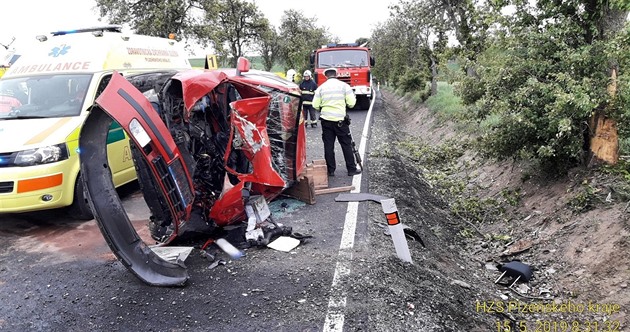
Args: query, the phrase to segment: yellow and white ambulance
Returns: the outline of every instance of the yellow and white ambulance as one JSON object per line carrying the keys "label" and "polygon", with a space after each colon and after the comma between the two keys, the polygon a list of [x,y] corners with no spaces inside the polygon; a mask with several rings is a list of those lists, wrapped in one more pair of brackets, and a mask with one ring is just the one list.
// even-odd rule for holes
{"label": "yellow and white ambulance", "polygon": [[[185,51],[172,39],[144,36],[123,32],[120,26],[105,26],[78,30],[53,32],[48,36],[39,36],[37,46],[19,58],[0,79],[0,214],[24,212],[69,207],[70,215],[77,219],[92,219],[92,214],[84,196],[80,174],[78,140],[81,127],[96,98],[106,87],[113,72],[117,71],[127,77],[165,73],[191,68]],[[127,136],[114,121],[107,138],[109,163],[115,185],[119,186],[134,180],[136,176]],[[151,77],[136,80],[142,84],[151,83]]]}

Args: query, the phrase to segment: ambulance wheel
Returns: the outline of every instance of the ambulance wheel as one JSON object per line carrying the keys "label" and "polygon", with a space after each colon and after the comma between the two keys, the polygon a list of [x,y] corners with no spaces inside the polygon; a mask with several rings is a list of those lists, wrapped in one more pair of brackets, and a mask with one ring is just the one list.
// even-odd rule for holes
{"label": "ambulance wheel", "polygon": [[88,202],[87,194],[84,188],[83,182],[80,176],[75,181],[74,197],[72,205],[68,208],[68,213],[71,218],[79,220],[90,220],[94,218],[93,214]]}

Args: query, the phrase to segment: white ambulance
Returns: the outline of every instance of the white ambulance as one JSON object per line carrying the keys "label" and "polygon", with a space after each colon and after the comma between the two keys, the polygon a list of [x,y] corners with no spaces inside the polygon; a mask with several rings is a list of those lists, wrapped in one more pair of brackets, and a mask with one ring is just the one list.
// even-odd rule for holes
{"label": "white ambulance", "polygon": [[[54,32],[49,36],[38,36],[37,47],[22,55],[6,72],[0,79],[0,214],[33,211],[67,207],[72,217],[78,219],[92,219],[92,213],[86,201],[80,176],[78,139],[81,127],[96,97],[104,90],[113,72],[117,71],[130,79],[135,76],[166,74],[191,68],[185,52],[175,40],[163,38],[144,36],[123,32],[120,26],[104,26],[79,30]],[[115,186],[119,186],[133,181],[136,177],[127,137],[122,129],[114,122],[107,137],[109,162]],[[145,85],[152,78],[135,80]]]}

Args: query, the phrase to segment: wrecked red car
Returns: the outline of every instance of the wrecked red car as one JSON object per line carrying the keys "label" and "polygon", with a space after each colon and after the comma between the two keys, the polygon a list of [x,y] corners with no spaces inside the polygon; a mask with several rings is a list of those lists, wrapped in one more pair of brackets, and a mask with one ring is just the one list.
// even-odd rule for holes
{"label": "wrecked red car", "polygon": [[107,157],[106,144],[108,129],[113,121],[117,121],[129,136],[140,188],[151,213],[148,230],[158,245],[170,244],[177,239],[212,235],[218,228],[239,223],[247,225],[246,240],[264,246],[272,236],[291,234],[291,229],[273,222],[265,205],[295,183],[305,168],[306,159],[304,126],[300,114],[300,92],[296,85],[270,73],[250,70],[248,60],[240,58],[236,69],[153,73],[124,77],[116,73],[97,99],[82,129],[79,142],[82,172],[88,199],[96,220],[110,248],[129,270],[146,283],[161,286],[183,285],[188,278],[184,265],[162,260],[138,235],[124,209],[112,182]]}

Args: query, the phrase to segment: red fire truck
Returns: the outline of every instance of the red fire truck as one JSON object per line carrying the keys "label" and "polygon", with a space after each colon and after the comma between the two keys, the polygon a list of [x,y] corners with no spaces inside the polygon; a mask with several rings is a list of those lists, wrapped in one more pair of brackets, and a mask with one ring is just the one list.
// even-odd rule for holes
{"label": "red fire truck", "polygon": [[320,86],[326,79],[322,72],[327,68],[332,67],[337,69],[338,74],[337,78],[347,83],[351,86],[357,97],[357,102],[354,108],[367,110],[369,108],[373,94],[371,68],[376,63],[370,52],[370,48],[364,46],[360,46],[356,43],[346,43],[344,44],[328,44],[312,52],[310,58],[310,62],[315,82]]}

